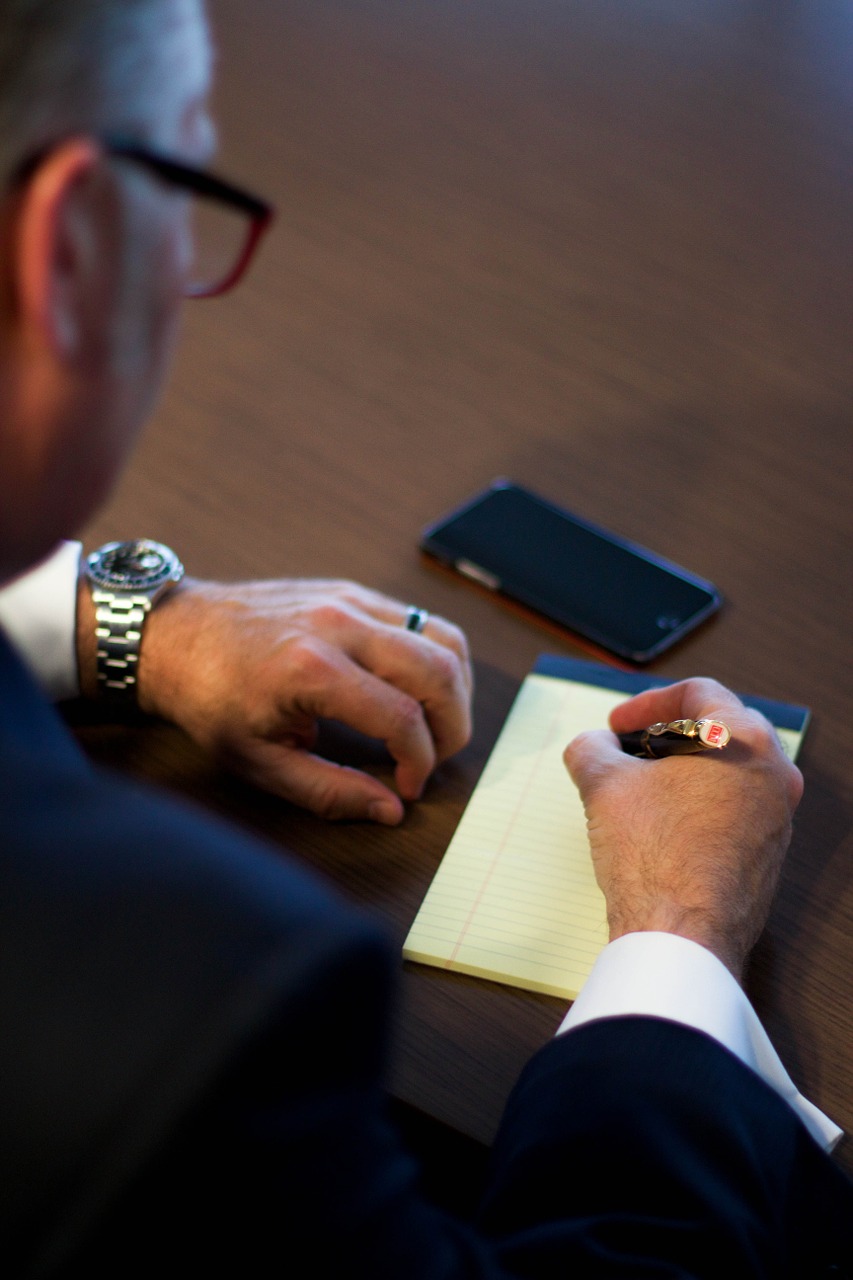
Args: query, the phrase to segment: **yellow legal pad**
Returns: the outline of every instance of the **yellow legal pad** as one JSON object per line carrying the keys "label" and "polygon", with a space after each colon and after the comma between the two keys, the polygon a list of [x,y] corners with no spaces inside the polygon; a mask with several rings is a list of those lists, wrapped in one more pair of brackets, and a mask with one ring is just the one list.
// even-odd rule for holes
{"label": "yellow legal pad", "polygon": [[[605,727],[612,707],[632,694],[668,681],[579,661],[544,656],[526,678],[406,940],[403,958],[571,999],[576,997],[608,937],[604,899],[593,874],[582,805],[562,762],[563,747],[582,730]],[[809,717],[806,708],[746,698],[772,720],[789,755],[795,757]]]}

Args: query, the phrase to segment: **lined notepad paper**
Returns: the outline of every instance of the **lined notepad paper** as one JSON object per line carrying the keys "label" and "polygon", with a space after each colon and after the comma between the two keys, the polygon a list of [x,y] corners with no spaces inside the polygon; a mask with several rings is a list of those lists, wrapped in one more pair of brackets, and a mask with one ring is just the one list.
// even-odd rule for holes
{"label": "lined notepad paper", "polygon": [[[570,660],[545,658],[525,680],[404,945],[404,958],[574,1000],[608,938],[605,905],[592,869],[582,804],[561,760],[564,747],[579,731],[606,726],[611,708],[631,694],[664,681]],[[788,752],[794,757],[808,718],[807,710],[755,701],[772,718]]]}

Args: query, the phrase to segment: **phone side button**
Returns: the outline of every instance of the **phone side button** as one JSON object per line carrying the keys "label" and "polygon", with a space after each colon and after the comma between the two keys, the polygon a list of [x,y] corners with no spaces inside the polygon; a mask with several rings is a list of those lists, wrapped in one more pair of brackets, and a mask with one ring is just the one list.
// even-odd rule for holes
{"label": "phone side button", "polygon": [[500,589],[500,579],[470,561],[463,559],[459,559],[454,563],[457,571],[474,581],[493,591]]}

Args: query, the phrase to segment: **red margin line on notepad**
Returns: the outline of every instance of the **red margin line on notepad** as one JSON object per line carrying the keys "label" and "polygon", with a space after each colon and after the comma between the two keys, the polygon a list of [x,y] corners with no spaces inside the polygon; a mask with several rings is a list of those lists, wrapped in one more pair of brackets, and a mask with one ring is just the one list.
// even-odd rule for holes
{"label": "red margin line on notepad", "polygon": [[[491,879],[495,868],[506,846],[538,768],[538,757],[535,757],[527,780],[497,850],[483,879],[476,898],[460,931],[453,950],[444,967],[451,968],[465,939],[471,923],[477,912],[481,901]],[[561,715],[567,698],[572,696],[568,688],[559,708],[554,711],[543,739],[543,745],[547,743]]]}

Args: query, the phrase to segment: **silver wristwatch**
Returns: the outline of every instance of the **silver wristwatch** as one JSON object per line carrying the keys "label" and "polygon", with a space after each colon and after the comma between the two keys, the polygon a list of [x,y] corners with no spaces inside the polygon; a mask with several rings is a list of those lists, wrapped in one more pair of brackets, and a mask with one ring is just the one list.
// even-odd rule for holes
{"label": "silver wristwatch", "polygon": [[119,702],[136,705],[137,671],[143,630],[148,614],[157,601],[184,577],[184,568],[172,550],[157,542],[141,539],[133,541],[109,543],[92,552],[86,559],[86,571],[91,584],[96,620],[97,674],[99,692]]}

